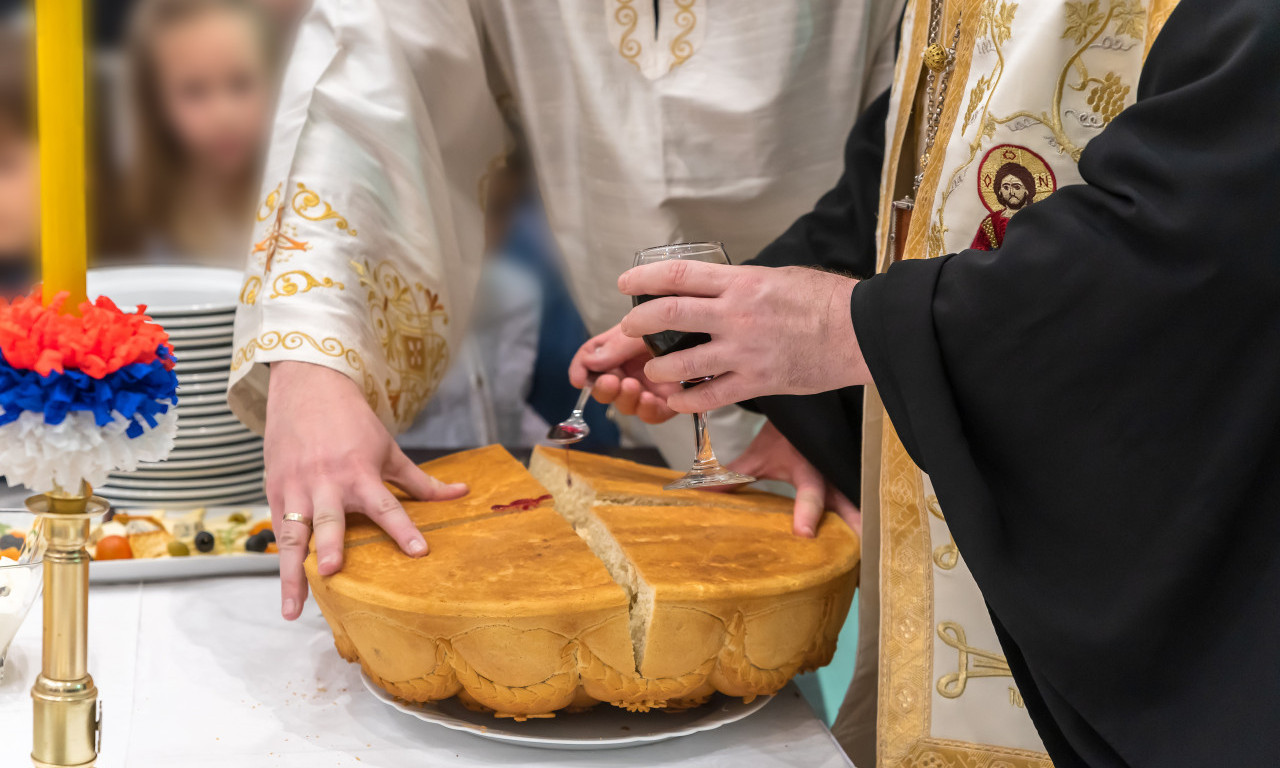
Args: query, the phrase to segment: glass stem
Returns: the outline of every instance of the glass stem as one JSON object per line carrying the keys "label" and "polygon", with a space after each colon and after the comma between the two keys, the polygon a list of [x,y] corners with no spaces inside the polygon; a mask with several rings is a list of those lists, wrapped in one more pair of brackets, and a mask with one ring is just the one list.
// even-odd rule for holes
{"label": "glass stem", "polygon": [[694,467],[695,472],[719,468],[719,463],[714,453],[711,443],[708,430],[708,418],[706,412],[698,412],[694,414],[694,421],[696,448]]}

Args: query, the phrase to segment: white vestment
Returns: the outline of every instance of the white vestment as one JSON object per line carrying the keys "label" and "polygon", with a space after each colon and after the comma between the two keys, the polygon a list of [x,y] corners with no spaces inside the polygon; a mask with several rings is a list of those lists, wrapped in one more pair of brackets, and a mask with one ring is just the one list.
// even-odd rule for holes
{"label": "white vestment", "polygon": [[521,134],[527,145],[572,293],[592,334],[614,325],[630,307],[615,285],[639,248],[681,240],[720,239],[736,263],[752,257],[816,201],[840,177],[845,137],[862,107],[890,83],[900,1],[659,0],[657,16],[652,0],[319,0],[300,30],[283,88],[240,308],[229,400],[237,415],[256,431],[263,428],[268,362],[297,359],[340,370],[357,382],[379,417],[394,431],[411,423],[442,378],[468,316],[482,258],[481,203],[487,174],[503,156],[506,126]]}

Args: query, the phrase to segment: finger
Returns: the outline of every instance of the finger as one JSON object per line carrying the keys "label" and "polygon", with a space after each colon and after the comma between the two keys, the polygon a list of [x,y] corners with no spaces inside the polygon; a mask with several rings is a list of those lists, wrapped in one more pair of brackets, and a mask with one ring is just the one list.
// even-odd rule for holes
{"label": "finger", "polygon": [[621,377],[613,374],[601,374],[598,379],[593,389],[592,397],[599,402],[603,404],[611,404],[617,397],[621,389]]}
{"label": "finger", "polygon": [[628,377],[621,380],[621,386],[619,394],[613,404],[618,411],[626,415],[632,415],[637,412],[643,389],[641,384],[637,379]]}
{"label": "finger", "polygon": [[281,588],[281,614],[287,620],[292,621],[300,615],[308,592],[303,563],[307,555],[311,532],[307,525],[299,522],[282,520],[285,513],[297,513],[308,519],[312,517],[310,497],[304,492],[293,491],[288,493],[278,493],[268,501],[272,511],[273,529],[277,534]]}
{"label": "finger", "polygon": [[680,259],[673,259],[632,268],[621,275],[618,281],[619,290],[625,295],[684,296],[714,297],[722,294],[742,268],[733,266]]}
{"label": "finger", "polygon": [[725,303],[706,298],[664,297],[649,301],[634,308],[625,316],[619,325],[620,331],[635,340],[645,335],[669,330],[691,332],[719,333],[726,325],[721,316],[721,306]]}
{"label": "finger", "polygon": [[570,383],[576,388],[583,388],[590,372],[585,363],[585,358],[589,344],[592,345],[594,340],[589,340],[577,351],[570,362],[568,372]]}
{"label": "finger", "polygon": [[662,398],[650,392],[646,391],[641,394],[637,411],[637,416],[644,422],[648,424],[658,424],[663,423],[678,414],[668,407]]}
{"label": "finger", "polygon": [[858,506],[854,504],[842,493],[833,486],[828,486],[827,493],[827,507],[837,513],[861,538],[862,532],[862,514]]}
{"label": "finger", "polygon": [[791,481],[796,490],[793,518],[793,532],[799,536],[809,538],[815,536],[818,525],[824,512],[824,504],[826,493],[826,482],[819,472],[806,462],[797,462],[792,473]]}
{"label": "finger", "polygon": [[677,413],[692,413],[709,411],[724,406],[750,399],[758,394],[745,386],[743,377],[739,374],[732,372],[721,375],[711,381],[700,383],[695,386],[672,393],[667,399],[667,406]]}
{"label": "finger", "polygon": [[428,550],[427,542],[396,498],[382,482],[370,481],[354,491],[351,505],[367,516],[383,529],[398,545],[402,551],[411,556],[418,557],[426,554]]}
{"label": "finger", "polygon": [[730,370],[718,357],[723,345],[713,342],[651,359],[646,365],[644,371],[646,377],[655,382],[671,382],[694,381],[711,376],[717,376]]}
{"label": "finger", "polygon": [[605,372],[623,365],[633,358],[647,359],[650,355],[642,340],[630,338],[622,334],[617,325],[609,330],[589,340],[580,347],[570,364],[569,377],[572,384],[579,388],[584,387],[590,372]]}
{"label": "finger", "polygon": [[775,479],[774,474],[766,467],[763,453],[756,448],[756,441],[753,441],[743,453],[736,459],[727,464],[726,468],[737,473],[762,479]]}
{"label": "finger", "polygon": [[421,501],[436,501],[460,498],[468,493],[469,489],[465,483],[445,483],[425,473],[397,449],[390,468],[385,473],[385,479],[407,493],[411,498]]}
{"label": "finger", "polygon": [[311,493],[313,536],[316,545],[317,569],[320,575],[329,576],[342,568],[345,525],[345,506],[342,493],[338,487],[329,482],[319,482]]}

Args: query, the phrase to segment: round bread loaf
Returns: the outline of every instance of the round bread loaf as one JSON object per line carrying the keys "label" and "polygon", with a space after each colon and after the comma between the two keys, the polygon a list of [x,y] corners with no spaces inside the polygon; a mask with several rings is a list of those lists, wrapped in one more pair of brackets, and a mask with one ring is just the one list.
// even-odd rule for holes
{"label": "round bread loaf", "polygon": [[317,575],[314,552],[305,562],[308,579],[344,658],[359,662],[371,679],[397,697],[418,703],[458,695],[465,704],[520,719],[603,702],[635,710],[692,706],[716,691],[742,697],[774,693],[797,673],[829,662],[856,584],[859,540],[839,518],[828,514],[814,540],[791,535],[790,500],[757,492],[724,494],[662,492],[675,473],[584,453],[537,449],[530,473],[502,449],[493,445],[423,465],[430,474],[448,482],[468,482],[472,493],[459,500],[431,503],[405,502],[406,511],[427,537],[431,553],[419,559],[407,558],[372,522],[353,515],[347,531],[344,569],[327,578]]}

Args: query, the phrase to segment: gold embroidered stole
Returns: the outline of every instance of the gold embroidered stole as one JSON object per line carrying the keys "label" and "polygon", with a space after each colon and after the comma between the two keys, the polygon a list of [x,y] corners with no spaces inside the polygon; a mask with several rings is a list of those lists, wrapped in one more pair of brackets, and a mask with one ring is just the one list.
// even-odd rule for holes
{"label": "gold embroidered stole", "polygon": [[[1081,182],[1075,166],[1083,146],[1133,100],[1142,60],[1178,0],[933,0],[946,3],[940,27],[945,41],[960,23],[951,80],[930,158],[924,168],[909,231],[898,245],[902,258],[930,258],[968,248],[979,231],[987,234],[993,247],[1000,245],[988,213],[1032,205],[1065,184]],[[877,762],[880,767],[1050,768],[1051,764],[1032,726],[994,634],[982,597],[951,537],[929,477],[912,463],[873,390],[868,395],[864,513],[879,516],[879,637]],[[893,203],[909,193],[919,151],[917,117],[923,51],[928,41],[930,0],[912,0],[907,7],[887,129],[878,236],[881,272],[895,260],[888,225],[895,215]]]}

